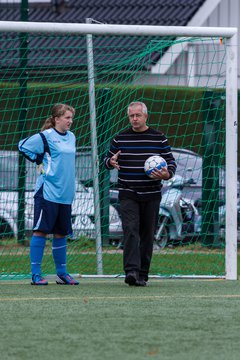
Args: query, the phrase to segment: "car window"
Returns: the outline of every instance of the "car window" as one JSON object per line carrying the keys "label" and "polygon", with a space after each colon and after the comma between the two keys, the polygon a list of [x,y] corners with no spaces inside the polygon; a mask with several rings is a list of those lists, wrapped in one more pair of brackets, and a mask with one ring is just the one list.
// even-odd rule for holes
{"label": "car window", "polygon": [[[172,152],[177,164],[177,167],[176,174],[186,178],[193,178],[195,184],[191,185],[191,187],[198,186],[202,187],[202,157],[198,155],[198,154],[188,150],[184,149],[173,149]],[[219,183],[220,187],[224,187],[225,185],[225,170],[223,167],[219,169]]]}
{"label": "car window", "polygon": [[[88,147],[86,148],[78,148],[77,154],[76,157],[76,176],[79,181],[89,186],[92,186],[93,172],[92,161],[92,157],[91,152]],[[111,171],[110,169],[110,183],[117,183],[118,177],[118,172],[116,169],[112,169]]]}
{"label": "car window", "polygon": [[[195,185],[190,186],[202,187],[202,157],[191,151],[184,149],[173,148],[172,151],[174,157],[177,163],[177,167],[176,174],[188,178],[194,178]],[[0,151],[0,190],[17,190],[18,186],[18,158],[19,154],[18,151]],[[84,184],[92,187],[92,178],[93,174],[92,167],[92,160],[91,151],[89,147],[78,148],[76,156],[76,187],[77,191],[84,191]],[[37,175],[36,164],[26,160],[26,191],[34,191]],[[118,179],[118,172],[115,168],[110,171],[110,184],[116,184]],[[221,185],[224,185],[225,173],[224,169],[220,169],[220,179]]]}
{"label": "car window", "polygon": [[[0,190],[7,191],[14,191],[18,190],[18,178],[19,174],[18,169],[19,153],[16,151],[0,151]],[[89,167],[89,157],[79,156],[76,168],[77,168],[76,175],[76,190],[79,191],[87,191],[81,182],[81,179],[89,178],[92,173],[91,167]],[[25,185],[27,191],[34,191],[36,182],[38,176],[36,164],[26,160],[25,164],[26,168],[26,174]]]}
{"label": "car window", "polygon": [[14,190],[17,188],[18,176],[18,161],[17,152],[5,151],[1,151],[0,156],[0,189],[3,190]]}
{"label": "car window", "polygon": [[[197,154],[190,151],[186,151],[186,152],[179,150],[176,149],[172,151],[172,152],[177,164],[177,167],[176,174],[186,178],[193,178],[195,183],[195,186],[202,186],[202,158]],[[118,175],[118,173],[117,169],[114,169],[110,171],[110,182],[113,183],[117,183]]]}
{"label": "car window", "polygon": [[196,154],[195,154],[173,150],[172,152],[174,157],[177,164],[177,167],[176,174],[181,176],[185,178],[193,178],[195,185],[200,186],[202,186],[202,158]]}
{"label": "car window", "polygon": [[91,180],[92,180],[93,173],[92,170],[92,161],[91,152],[89,151],[81,151],[76,153],[76,178],[80,181],[84,183],[86,183]]}
{"label": "car window", "polygon": [[[202,182],[202,158],[195,153],[191,151],[186,150],[186,151],[180,149],[176,149],[172,151],[177,163],[177,169],[176,174],[180,175],[184,177],[191,177],[195,180],[196,186],[201,186]],[[82,183],[86,184],[92,180],[92,161],[91,152],[89,148],[79,148],[77,153],[76,164],[76,169],[77,177]],[[110,184],[116,184],[118,180],[118,173],[117,169],[111,169],[110,172]]]}
{"label": "car window", "polygon": [[[18,186],[18,173],[19,175],[18,169],[19,153],[16,151],[0,151],[0,189],[8,191],[12,190],[17,190]],[[29,162],[31,161],[26,161],[26,191],[34,191],[37,175],[36,164]]]}

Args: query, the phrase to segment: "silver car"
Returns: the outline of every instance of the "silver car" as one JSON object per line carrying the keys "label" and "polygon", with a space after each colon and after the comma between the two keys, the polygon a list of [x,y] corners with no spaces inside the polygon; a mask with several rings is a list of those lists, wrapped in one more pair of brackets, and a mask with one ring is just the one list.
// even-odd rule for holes
{"label": "silver car", "polygon": [[[18,159],[19,153],[16,151],[0,151],[0,229],[1,237],[17,237],[18,233],[18,173]],[[96,229],[94,221],[94,198],[92,189],[84,187],[76,176],[76,194],[72,206],[72,225],[73,231],[72,238],[76,239],[81,236],[85,236],[91,239],[96,239]],[[33,224],[33,200],[34,190],[37,174],[36,165],[26,160],[25,197],[25,230],[26,234],[31,232]],[[122,227],[121,220],[117,211],[111,204],[109,207],[109,243],[115,242],[122,237]],[[77,157],[81,157],[81,154],[77,154]]]}

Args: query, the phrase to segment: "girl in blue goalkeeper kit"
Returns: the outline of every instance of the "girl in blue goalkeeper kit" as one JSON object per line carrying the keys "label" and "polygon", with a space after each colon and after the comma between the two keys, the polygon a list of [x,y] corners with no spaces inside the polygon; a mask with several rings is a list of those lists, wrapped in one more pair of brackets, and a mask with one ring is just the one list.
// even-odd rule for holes
{"label": "girl in blue goalkeeper kit", "polygon": [[74,134],[70,131],[75,111],[71,106],[64,104],[55,104],[52,109],[52,114],[45,122],[40,132],[19,142],[19,150],[27,159],[40,165],[41,171],[37,180],[34,198],[34,214],[33,235],[30,244],[30,254],[32,277],[31,285],[47,285],[48,283],[41,275],[41,264],[45,247],[47,234],[53,234],[52,251],[57,273],[56,284],[76,285],[80,284],[67,273],[66,265],[67,241],[66,236],[71,233],[72,229],[71,224],[71,205],[74,197],[75,189],[75,154],[76,150]]}

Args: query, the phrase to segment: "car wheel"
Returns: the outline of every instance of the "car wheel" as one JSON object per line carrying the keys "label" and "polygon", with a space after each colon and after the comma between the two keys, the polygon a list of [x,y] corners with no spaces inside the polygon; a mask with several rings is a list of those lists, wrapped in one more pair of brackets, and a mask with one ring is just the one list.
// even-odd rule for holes
{"label": "car wheel", "polygon": [[156,231],[155,236],[155,243],[158,247],[159,248],[164,249],[162,248],[166,247],[169,241],[169,218],[165,216],[162,216],[158,218],[158,222]]}
{"label": "car wheel", "polygon": [[14,236],[14,234],[11,227],[5,219],[1,218],[0,219],[0,239],[9,238],[13,238]]}

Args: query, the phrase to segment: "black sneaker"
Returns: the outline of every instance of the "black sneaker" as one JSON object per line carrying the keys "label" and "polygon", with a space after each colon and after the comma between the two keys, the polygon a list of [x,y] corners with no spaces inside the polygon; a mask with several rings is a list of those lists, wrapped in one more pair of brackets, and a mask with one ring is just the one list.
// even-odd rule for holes
{"label": "black sneaker", "polygon": [[139,273],[139,280],[144,280],[146,283],[148,280],[148,275],[147,274],[143,274]]}
{"label": "black sneaker", "polygon": [[137,286],[147,286],[147,282],[145,280],[141,279],[140,279],[136,281],[134,285]]}
{"label": "black sneaker", "polygon": [[125,279],[125,283],[129,285],[130,286],[132,286],[136,284],[137,280],[137,276],[136,272],[129,272],[128,274],[127,272]]}

